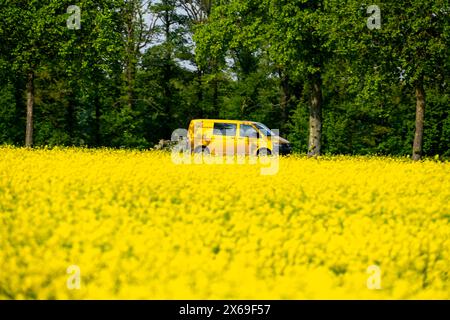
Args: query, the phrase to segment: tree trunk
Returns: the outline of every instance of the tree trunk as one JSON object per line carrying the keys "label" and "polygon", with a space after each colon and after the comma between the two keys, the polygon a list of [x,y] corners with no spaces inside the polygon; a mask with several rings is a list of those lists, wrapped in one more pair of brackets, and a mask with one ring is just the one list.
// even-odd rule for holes
{"label": "tree trunk", "polygon": [[35,76],[34,71],[30,71],[27,76],[26,94],[27,96],[27,108],[26,127],[26,131],[25,146],[28,147],[32,147],[33,143],[33,119],[34,99],[35,101],[34,92],[34,80]]}
{"label": "tree trunk", "polygon": [[22,133],[23,127],[21,122],[25,113],[26,107],[26,103],[23,98],[24,88],[24,80],[20,77],[15,77],[14,81],[15,93],[14,91],[15,101],[15,120],[12,125],[14,128],[14,134],[13,138],[14,144],[23,144],[23,138]]}
{"label": "tree trunk", "polygon": [[288,105],[290,102],[291,95],[290,90],[289,80],[289,76],[280,69],[279,68],[278,73],[280,78],[281,86],[280,108],[281,108],[281,124],[279,129],[282,131],[285,130],[289,119],[288,118]]}
{"label": "tree trunk", "polygon": [[167,1],[163,1],[163,5],[167,6],[164,12],[163,24],[164,28],[165,48],[163,71],[162,82],[164,96],[163,101],[164,118],[162,123],[162,131],[163,139],[170,139],[172,131],[173,112],[172,111],[173,108],[172,103],[174,101],[173,97],[173,93],[171,81],[173,76],[172,67],[172,63],[173,49],[171,41],[172,34],[171,27],[173,23],[169,6],[170,3]]}
{"label": "tree trunk", "polygon": [[74,139],[74,131],[76,119],[75,121],[75,105],[76,105],[74,89],[72,88],[67,98],[68,99],[67,120],[67,127],[69,139],[69,145],[73,145]]}
{"label": "tree trunk", "polygon": [[126,58],[125,67],[126,89],[126,94],[127,104],[130,110],[134,110],[135,98],[135,85],[136,63],[137,58],[138,50],[136,50],[135,27],[135,15],[137,10],[136,5],[134,1],[130,1],[127,10],[125,20],[125,25],[127,37],[126,38]]}
{"label": "tree trunk", "polygon": [[219,101],[218,85],[217,74],[215,74],[212,82],[213,88],[213,107],[214,113],[216,117],[219,117],[220,113],[218,99]]}
{"label": "tree trunk", "polygon": [[197,80],[198,84],[197,93],[197,97],[198,101],[197,104],[200,108],[198,112],[195,113],[201,117],[199,118],[203,118],[204,117],[203,102],[203,87],[202,72],[199,67],[197,71]]}
{"label": "tree trunk", "polygon": [[126,70],[127,86],[127,103],[130,110],[134,110],[135,100],[135,74],[136,66],[133,60],[135,58],[130,56],[128,58]]}
{"label": "tree trunk", "polygon": [[319,74],[313,76],[312,87],[312,91],[310,107],[309,137],[308,152],[308,156],[312,157],[321,155],[321,147],[322,125],[322,104],[323,100],[322,95],[322,82],[321,75]]}
{"label": "tree trunk", "polygon": [[96,147],[100,147],[101,143],[102,143],[101,132],[101,110],[99,94],[99,86],[97,81],[95,88],[96,87],[94,99],[95,111],[94,135],[94,142]]}
{"label": "tree trunk", "polygon": [[415,132],[415,136],[413,148],[413,153],[412,158],[414,161],[418,161],[422,158],[423,148],[424,121],[425,109],[426,102],[425,91],[423,85],[423,79],[420,79],[416,84],[416,113]]}
{"label": "tree trunk", "polygon": [[213,77],[211,81],[212,91],[212,113],[214,117],[218,118],[220,114],[219,105],[219,91],[218,70],[218,64],[215,58],[214,58],[210,61],[210,65],[211,69],[210,70]]}

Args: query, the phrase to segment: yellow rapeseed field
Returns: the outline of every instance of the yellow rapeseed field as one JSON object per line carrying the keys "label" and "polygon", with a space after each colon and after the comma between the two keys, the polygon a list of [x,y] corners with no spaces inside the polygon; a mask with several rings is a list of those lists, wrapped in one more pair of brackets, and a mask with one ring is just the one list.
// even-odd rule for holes
{"label": "yellow rapeseed field", "polygon": [[450,164],[431,161],[414,163],[406,159],[355,157],[338,157],[314,159],[294,156],[280,159],[278,175],[261,175],[260,165],[243,164],[203,165],[174,165],[170,153],[79,149],[28,150],[3,147],[0,151],[0,299],[324,299],[401,299],[450,298]]}

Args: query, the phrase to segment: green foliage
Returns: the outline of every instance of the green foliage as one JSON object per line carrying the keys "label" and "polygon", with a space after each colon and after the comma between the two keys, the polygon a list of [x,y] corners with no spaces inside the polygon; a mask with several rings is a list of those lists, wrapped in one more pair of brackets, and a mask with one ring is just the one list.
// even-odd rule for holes
{"label": "green foliage", "polygon": [[[450,56],[450,8],[448,0],[424,1],[377,1],[382,13],[382,29],[368,30],[367,25],[367,3],[355,0],[340,1],[336,0],[259,0],[195,1],[151,0],[148,7],[141,0],[81,0],[76,3],[68,0],[20,1],[5,0],[0,3],[0,142],[21,145],[25,134],[25,90],[26,74],[31,68],[36,73],[35,132],[35,145],[64,145],[150,148],[161,139],[169,139],[173,129],[186,128],[192,118],[229,118],[261,121],[288,138],[297,152],[307,152],[309,112],[311,101],[312,76],[320,74],[322,80],[323,108],[323,152],[334,154],[379,154],[410,155],[414,135],[415,107],[414,85],[423,77],[427,101],[425,121],[424,150],[427,155],[450,156]],[[67,7],[73,4],[80,6],[82,11],[82,30],[70,30],[66,28]]]}
{"label": "green foliage", "polygon": [[16,128],[10,124],[13,124],[16,117],[16,112],[15,99],[13,93],[13,86],[9,83],[3,84],[0,88],[0,142],[8,144],[15,144]]}

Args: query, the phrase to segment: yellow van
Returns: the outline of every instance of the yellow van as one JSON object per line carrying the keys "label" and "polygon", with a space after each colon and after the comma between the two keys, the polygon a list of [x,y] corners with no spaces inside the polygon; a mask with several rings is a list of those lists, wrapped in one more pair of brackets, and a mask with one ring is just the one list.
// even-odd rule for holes
{"label": "yellow van", "polygon": [[191,121],[188,131],[188,138],[190,149],[193,153],[209,154],[214,155],[251,155],[255,156],[284,154],[285,155],[291,153],[291,147],[289,141],[280,137],[266,126],[262,123],[250,121],[228,120],[198,119]]}

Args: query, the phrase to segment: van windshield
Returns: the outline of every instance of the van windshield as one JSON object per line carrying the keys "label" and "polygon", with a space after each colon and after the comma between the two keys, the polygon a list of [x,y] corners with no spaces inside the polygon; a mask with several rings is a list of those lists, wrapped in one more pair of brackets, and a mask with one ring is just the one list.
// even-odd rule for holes
{"label": "van windshield", "polygon": [[254,123],[254,124],[263,135],[268,136],[276,136],[268,127],[261,123]]}

